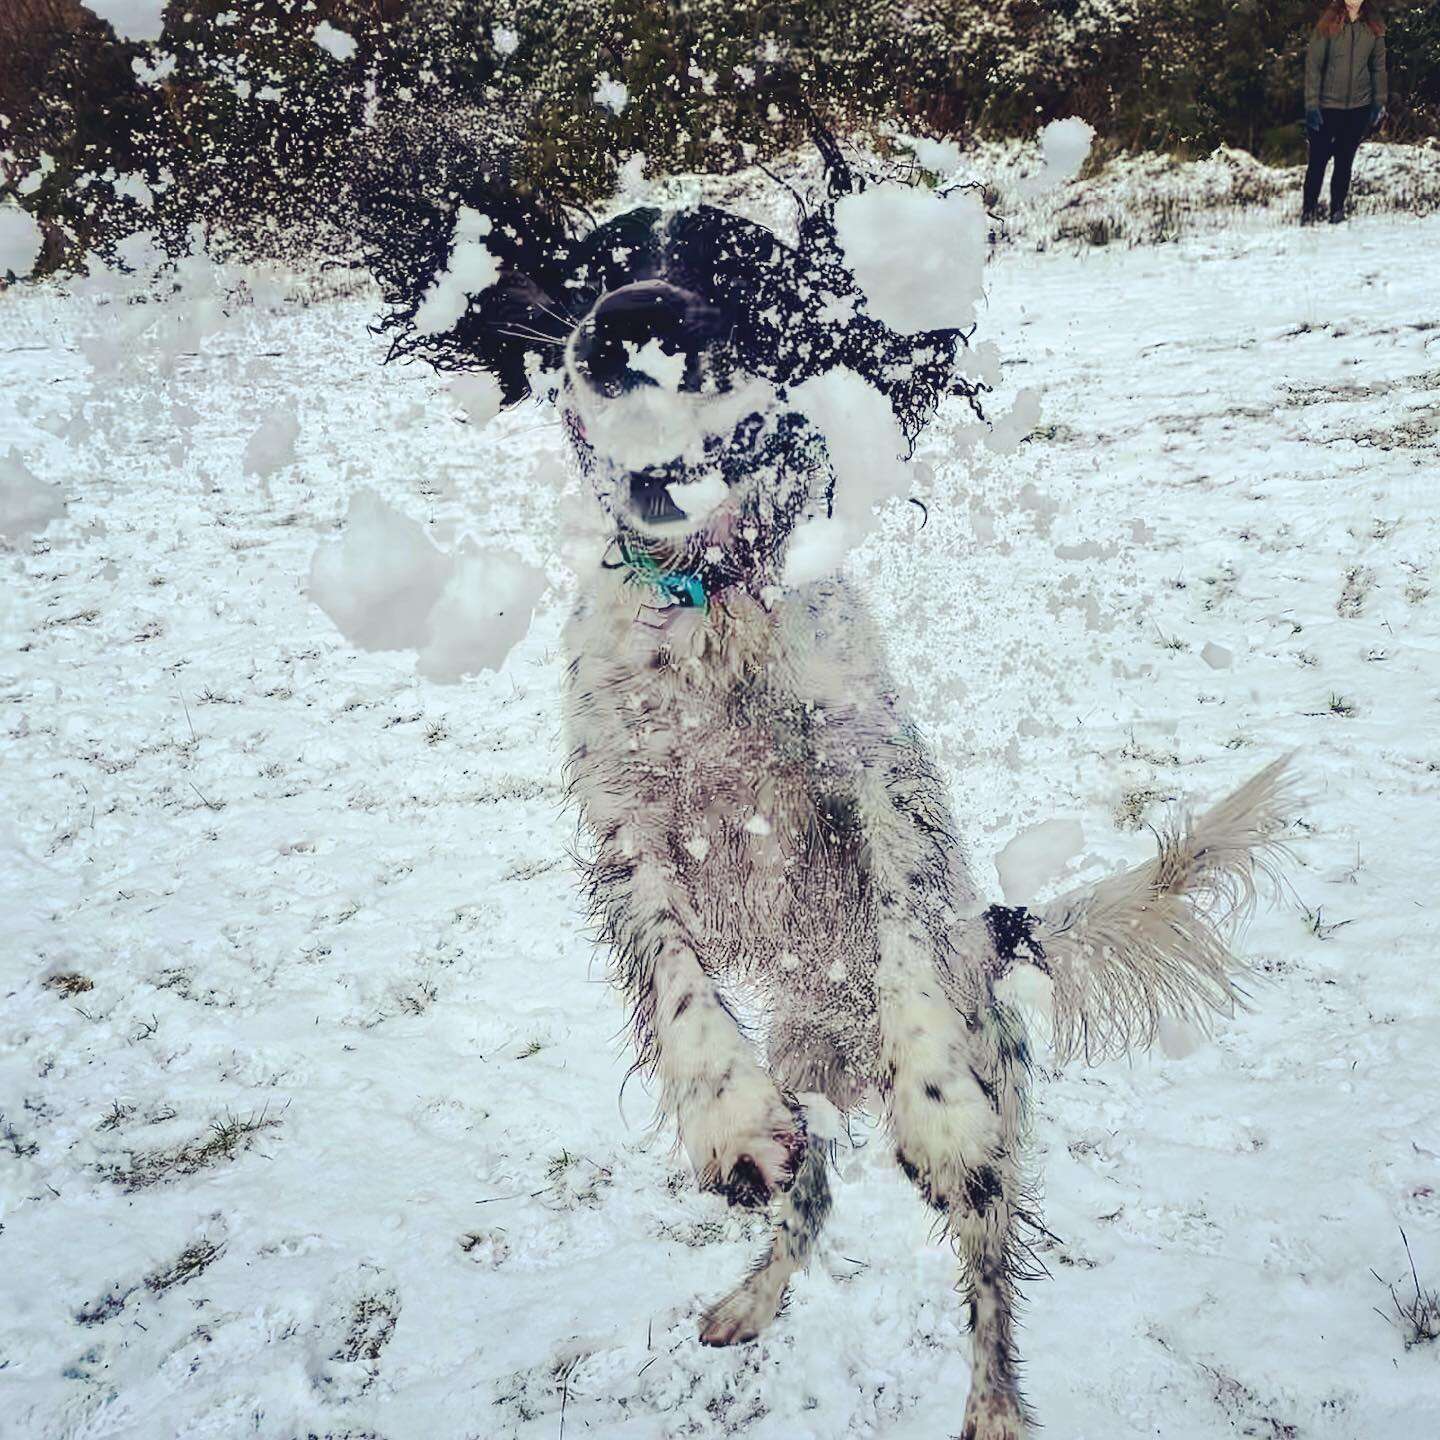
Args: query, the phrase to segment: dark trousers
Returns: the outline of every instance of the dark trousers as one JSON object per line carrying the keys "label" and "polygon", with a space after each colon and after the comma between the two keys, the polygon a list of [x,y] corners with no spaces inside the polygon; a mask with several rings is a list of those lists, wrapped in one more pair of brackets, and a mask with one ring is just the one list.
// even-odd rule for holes
{"label": "dark trousers", "polygon": [[1333,217],[1343,213],[1350,183],[1353,160],[1359,145],[1369,128],[1369,105],[1352,109],[1322,108],[1323,125],[1319,131],[1308,134],[1309,159],[1304,184],[1304,210],[1309,215],[1318,210],[1320,192],[1327,164],[1334,161],[1330,187],[1330,210]]}

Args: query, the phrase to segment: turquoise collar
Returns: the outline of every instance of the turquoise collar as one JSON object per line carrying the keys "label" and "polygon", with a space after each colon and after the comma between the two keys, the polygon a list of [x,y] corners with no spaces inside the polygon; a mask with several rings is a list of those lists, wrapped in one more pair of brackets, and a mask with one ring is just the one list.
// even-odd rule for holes
{"label": "turquoise collar", "polygon": [[707,609],[708,594],[701,574],[697,572],[668,570],[659,565],[654,558],[642,551],[634,551],[621,539],[619,546],[622,561],[629,573],[627,578],[650,586],[664,595],[669,603],[691,608]]}

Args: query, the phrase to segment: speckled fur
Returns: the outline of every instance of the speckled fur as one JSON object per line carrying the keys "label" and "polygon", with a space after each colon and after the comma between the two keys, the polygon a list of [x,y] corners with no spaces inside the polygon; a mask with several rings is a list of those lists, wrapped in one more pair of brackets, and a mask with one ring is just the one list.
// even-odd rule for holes
{"label": "speckled fur", "polygon": [[[1029,1060],[1023,1031],[994,988],[1016,964],[1039,968],[1052,982],[1056,1053],[1094,1058],[1151,1042],[1167,1014],[1196,1022],[1235,1003],[1226,928],[1281,857],[1286,762],[1271,765],[1199,819],[1169,825],[1153,860],[1028,912],[981,907],[934,763],[897,701],[878,637],[855,593],[838,578],[796,587],[780,584],[787,541],[799,522],[825,512],[834,483],[823,440],[778,398],[694,463],[723,481],[720,504],[698,521],[648,527],[634,507],[634,473],[598,449],[580,412],[604,403],[586,385],[571,339],[562,402],[572,452],[616,527],[616,545],[588,578],[567,630],[569,783],[594,847],[585,865],[593,915],[631,1009],[637,1068],[652,1075],[701,1183],[740,1206],[772,1205],[773,1237],[749,1276],[702,1317],[701,1339],[716,1346],[752,1340],[776,1317],[791,1277],[807,1263],[830,1205],[824,1147],[807,1132],[799,1096],[818,1092],[844,1113],[873,1091],[882,1097],[899,1164],[937,1214],[958,1255],[973,1341],[971,1385],[960,1433],[964,1440],[1023,1440],[1032,1426],[1017,1386],[1013,1322],[1017,1282],[1035,1269],[1028,1241],[1041,1228],[1027,1205],[1021,1170]],[[700,583],[707,603],[681,605],[655,574]],[[766,1021],[754,1044],[738,1022],[734,1001],[743,996]]]}

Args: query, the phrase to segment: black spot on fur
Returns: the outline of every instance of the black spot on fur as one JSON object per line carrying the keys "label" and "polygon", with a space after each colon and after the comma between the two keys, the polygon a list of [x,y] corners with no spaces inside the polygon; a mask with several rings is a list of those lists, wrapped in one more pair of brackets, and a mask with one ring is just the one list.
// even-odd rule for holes
{"label": "black spot on fur", "polygon": [[1002,1184],[998,1170],[992,1165],[982,1165],[966,1173],[964,1184],[964,1195],[967,1205],[978,1214],[986,1214],[1002,1193]]}
{"label": "black spot on fur", "polygon": [[694,998],[692,993],[686,993],[680,997],[675,1006],[674,1017],[677,1021],[684,1015],[690,1006]]}
{"label": "black spot on fur", "polygon": [[924,1087],[924,1092],[927,1098],[934,1102],[939,1103],[943,1102],[943,1094],[939,1086],[931,1082],[927,1082]]}
{"label": "black spot on fur", "polygon": [[902,1152],[897,1150],[896,1155],[897,1164],[905,1175],[916,1187],[927,1204],[937,1210],[942,1212],[948,1209],[948,1202],[934,1190],[927,1177],[923,1176],[917,1166]]}
{"label": "black spot on fur", "polygon": [[970,1072],[975,1082],[987,1099],[992,1108],[998,1111],[999,1107],[996,1087],[971,1065]]}
{"label": "black spot on fur", "polygon": [[720,1191],[728,1203],[746,1209],[758,1208],[766,1203],[769,1197],[769,1188],[756,1162],[749,1155],[744,1155],[736,1162]]}

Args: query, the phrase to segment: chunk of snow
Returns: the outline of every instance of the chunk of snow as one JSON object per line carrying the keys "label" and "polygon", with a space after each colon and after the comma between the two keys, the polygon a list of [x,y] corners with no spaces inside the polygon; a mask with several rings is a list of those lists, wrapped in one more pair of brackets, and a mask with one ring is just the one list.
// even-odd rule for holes
{"label": "chunk of snow", "polygon": [[418,673],[434,681],[452,682],[483,669],[499,670],[510,650],[524,637],[547,579],[544,572],[507,552],[491,549],[449,554],[436,547],[419,524],[388,505],[371,490],[360,490],[351,498],[341,539],[320,544],[312,559],[307,592],[351,644],[366,650],[416,650]]}
{"label": "chunk of snow", "polygon": [[297,411],[293,404],[269,414],[251,436],[244,451],[243,464],[244,473],[266,478],[281,468],[293,463],[300,426]]}
{"label": "chunk of snow", "polygon": [[623,163],[618,166],[616,181],[617,194],[619,198],[633,201],[642,196],[648,188],[645,176],[647,157],[644,152],[637,151],[631,153]]}
{"label": "chunk of snow", "polygon": [[351,35],[331,25],[329,21],[322,20],[311,34],[314,43],[338,61],[344,62],[352,58],[358,49],[357,43]]}
{"label": "chunk of snow", "polygon": [[996,857],[995,863],[1006,905],[1026,905],[1047,885],[1059,878],[1072,866],[1084,844],[1083,826],[1077,820],[1053,819],[1029,827],[1015,835]]}
{"label": "chunk of snow", "polygon": [[514,53],[518,47],[520,38],[516,31],[506,26],[498,24],[492,27],[491,36],[494,49],[500,56],[508,56]]}
{"label": "chunk of snow", "polygon": [[942,177],[951,175],[960,167],[962,157],[958,142],[946,140],[938,140],[922,136],[901,133],[896,135],[896,140],[913,153],[918,164],[924,169]]}
{"label": "chunk of snow", "polygon": [[451,683],[482,670],[499,670],[512,648],[524,638],[547,580],[544,571],[505,551],[486,549],[458,556],[448,583],[428,617],[429,640],[417,655],[417,672],[436,682]]}
{"label": "chunk of snow", "polygon": [[39,225],[23,208],[15,204],[0,204],[0,280],[9,272],[18,279],[29,275],[40,255],[43,237]]}
{"label": "chunk of snow", "polygon": [[478,427],[483,427],[499,413],[503,403],[503,393],[499,382],[486,371],[459,375],[447,383],[445,390],[465,412],[470,422]]}
{"label": "chunk of snow", "polygon": [[1088,122],[1072,117],[1047,123],[1040,133],[1043,168],[1039,174],[1022,180],[1017,188],[1022,195],[1035,196],[1054,189],[1078,177],[1091,148],[1095,132]]}
{"label": "chunk of snow", "polygon": [[87,8],[110,24],[116,35],[122,41],[146,42],[158,40],[162,32],[164,11],[167,0],[85,0]]}
{"label": "chunk of snow", "polygon": [[602,72],[596,78],[596,88],[593,95],[595,102],[610,109],[618,116],[625,108],[629,98],[628,88],[623,82],[614,80],[606,73]]}
{"label": "chunk of snow", "polygon": [[729,495],[729,487],[722,474],[713,469],[701,473],[698,479],[688,482],[671,481],[666,486],[667,493],[675,505],[692,521],[702,520],[714,511]]}
{"label": "chunk of snow", "polygon": [[1076,178],[1089,154],[1095,134],[1095,129],[1082,119],[1073,117],[1049,122],[1041,132],[1041,147],[1047,175],[1057,184]]}
{"label": "chunk of snow", "polygon": [[145,210],[152,210],[154,206],[154,197],[148,185],[140,175],[126,174],[118,177],[113,183],[114,193],[117,199],[132,198]]}
{"label": "chunk of snow", "polygon": [[419,524],[386,504],[375,492],[362,488],[350,499],[343,536],[337,541],[319,545],[311,562],[308,587],[309,596],[330,618],[348,642],[364,650],[420,649],[430,641],[429,617],[451,577],[455,562],[431,542]]}
{"label": "chunk of snow", "polygon": [[903,459],[907,446],[887,399],[856,373],[841,366],[794,388],[787,397],[790,407],[806,417],[824,436],[836,479],[832,514],[803,521],[790,540],[782,576],[785,585],[807,584],[837,570],[851,548],[874,527],[876,506],[887,499],[904,495],[911,480]]}
{"label": "chunk of snow", "polygon": [[1230,668],[1233,662],[1233,654],[1229,649],[1208,641],[1202,649],[1201,656],[1205,663],[1212,669],[1221,669]]}
{"label": "chunk of snow", "polygon": [[686,362],[684,354],[669,355],[665,352],[657,338],[653,338],[640,347],[627,344],[627,367],[651,378],[663,389],[677,392],[683,378]]}
{"label": "chunk of snow", "polygon": [[467,206],[461,206],[457,213],[454,243],[448,266],[437,274],[422,300],[414,320],[414,327],[420,334],[438,334],[452,328],[466,312],[471,298],[495,283],[500,275],[500,265],[483,240],[493,227],[489,217]]}
{"label": "chunk of snow", "polygon": [[901,334],[965,326],[973,321],[975,304],[983,294],[983,269],[988,247],[989,223],[982,203],[972,192],[956,190],[945,196],[897,183],[885,183],[842,198],[834,208],[837,236],[847,262],[866,297],[870,314]]}
{"label": "chunk of snow", "polygon": [[992,423],[984,438],[987,447],[998,454],[1012,454],[1034,430],[1039,422],[1041,410],[1041,391],[1028,386],[1017,392],[1010,410]]}
{"label": "chunk of snow", "polygon": [[63,515],[66,506],[60,488],[39,478],[32,473],[12,448],[5,456],[0,456],[0,541],[14,545],[31,536],[43,532],[51,522]]}

